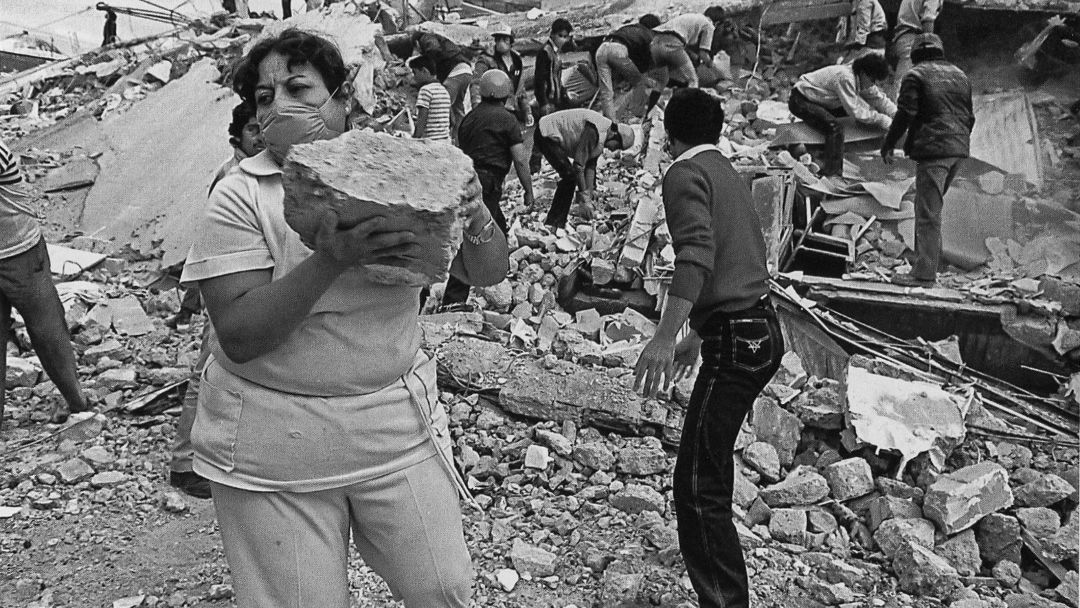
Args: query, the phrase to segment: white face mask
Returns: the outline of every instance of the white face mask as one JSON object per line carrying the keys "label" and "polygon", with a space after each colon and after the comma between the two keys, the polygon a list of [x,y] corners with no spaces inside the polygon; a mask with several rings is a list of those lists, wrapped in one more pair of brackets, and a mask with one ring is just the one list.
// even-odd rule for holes
{"label": "white face mask", "polygon": [[265,147],[278,164],[283,164],[285,158],[292,145],[334,138],[342,134],[346,127],[346,113],[339,110],[340,105],[333,103],[334,93],[318,108],[299,102],[292,101],[284,104],[278,104],[258,117]]}

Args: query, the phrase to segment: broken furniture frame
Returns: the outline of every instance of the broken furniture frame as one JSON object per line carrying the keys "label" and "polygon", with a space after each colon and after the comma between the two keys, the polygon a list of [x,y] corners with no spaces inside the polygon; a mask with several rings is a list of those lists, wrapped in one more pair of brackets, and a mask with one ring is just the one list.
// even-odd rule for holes
{"label": "broken furniture frame", "polygon": [[[781,266],[782,270],[787,271],[794,265],[796,258],[801,251],[841,260],[847,264],[852,264],[855,260],[855,241],[815,231],[814,226],[819,222],[824,220],[824,209],[819,206],[811,212],[812,204],[810,196],[806,195],[803,199],[804,218],[808,218],[803,228],[793,229],[793,234],[797,239],[788,256]],[[864,226],[863,231],[870,226],[869,222]]]}

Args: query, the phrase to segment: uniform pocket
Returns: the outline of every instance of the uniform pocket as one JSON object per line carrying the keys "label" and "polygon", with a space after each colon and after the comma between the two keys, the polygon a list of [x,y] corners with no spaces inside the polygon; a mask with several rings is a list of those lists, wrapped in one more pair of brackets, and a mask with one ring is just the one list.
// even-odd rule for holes
{"label": "uniform pocket", "polygon": [[201,380],[195,420],[192,429],[192,446],[201,458],[227,472],[234,470],[238,431],[243,403],[243,394],[220,387],[211,380],[211,372],[216,365],[211,361]]}
{"label": "uniform pocket", "polygon": [[731,334],[732,361],[735,366],[748,372],[758,372],[772,365],[775,346],[772,326],[768,319],[760,318],[738,319],[729,321]]}

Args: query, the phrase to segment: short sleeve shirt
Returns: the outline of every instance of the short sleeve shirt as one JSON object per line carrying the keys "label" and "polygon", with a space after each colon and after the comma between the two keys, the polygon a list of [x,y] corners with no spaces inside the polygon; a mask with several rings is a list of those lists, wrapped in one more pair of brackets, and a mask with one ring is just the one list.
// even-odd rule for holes
{"label": "short sleeve shirt", "polygon": [[425,131],[422,138],[438,141],[450,141],[450,133],[451,98],[447,90],[442,84],[434,82],[423,86],[418,93],[417,108],[427,108],[428,114]]}
{"label": "short sleeve shirt", "polygon": [[31,204],[20,169],[17,156],[0,140],[0,259],[5,259],[26,252],[41,240],[42,234],[37,219],[37,214]]}
{"label": "short sleeve shirt", "polygon": [[513,145],[524,143],[520,124],[514,116],[502,106],[489,103],[481,103],[464,118],[459,128],[459,146],[473,161],[475,169],[505,175],[509,172],[513,161],[511,151]]}

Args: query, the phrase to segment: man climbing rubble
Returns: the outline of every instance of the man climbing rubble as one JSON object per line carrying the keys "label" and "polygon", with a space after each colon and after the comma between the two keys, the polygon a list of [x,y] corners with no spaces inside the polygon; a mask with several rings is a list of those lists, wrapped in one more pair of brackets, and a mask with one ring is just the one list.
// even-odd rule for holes
{"label": "man climbing rubble", "polygon": [[538,150],[558,174],[559,179],[545,223],[554,227],[565,227],[576,191],[578,202],[585,210],[590,210],[593,201],[596,177],[596,165],[604,149],[615,150],[629,150],[635,142],[635,131],[628,125],[615,123],[596,111],[585,109],[573,109],[555,112],[541,118],[534,133],[534,150]]}
{"label": "man climbing rubble", "polygon": [[789,109],[792,114],[825,135],[825,147],[821,169],[824,175],[833,176],[843,175],[844,129],[839,117],[850,116],[860,123],[887,130],[897,107],[879,89],[889,78],[889,65],[883,56],[871,54],[859,58],[850,64],[830,65],[802,75],[795,84],[789,98]]}
{"label": "man climbing rubble", "polygon": [[650,48],[653,61],[656,65],[668,66],[670,78],[680,85],[697,89],[699,82],[696,66],[700,64],[712,64],[713,37],[716,25],[725,20],[725,13],[721,6],[711,6],[702,14],[686,14],[680,15],[654,28],[655,33]]}
{"label": "man climbing rubble", "polygon": [[[56,405],[50,418],[53,423],[65,423],[70,413],[88,410],[90,406],[78,379],[76,362],[64,309],[51,277],[50,262],[45,240],[26,191],[17,156],[11,152],[4,142],[0,140],[0,354],[0,380],[6,378],[8,340],[13,336],[12,308],[17,309],[22,317],[33,348],[44,370],[63,397],[63,402]],[[4,387],[0,385],[0,427],[2,427],[6,399]]]}
{"label": "man climbing rubble", "polygon": [[891,53],[897,60],[896,70],[889,91],[889,97],[895,101],[899,93],[899,87],[904,77],[913,65],[910,55],[916,38],[922,33],[934,33],[936,21],[942,9],[943,0],[901,0],[894,29]]}
{"label": "man climbing rubble", "polygon": [[660,24],[659,18],[652,14],[646,14],[636,22],[621,27],[607,36],[597,50],[595,57],[599,89],[598,95],[601,111],[609,120],[617,120],[614,104],[614,75],[629,83],[636,94],[660,88],[660,84],[643,75],[652,68],[651,43],[654,36],[653,29]]}
{"label": "man climbing rubble", "polygon": [[922,34],[915,42],[911,52],[913,66],[902,82],[897,112],[881,149],[881,156],[886,163],[891,162],[894,147],[904,132],[908,134],[904,147],[905,154],[917,162],[915,212],[915,256],[910,273],[893,275],[892,282],[903,286],[931,286],[935,283],[941,256],[941,214],[943,199],[958,171],[962,160],[969,156],[970,135],[975,122],[970,81],[962,70],[946,60],[941,39],[936,34]]}
{"label": "man climbing rubble", "polygon": [[[463,119],[459,132],[459,147],[471,158],[482,188],[482,199],[498,228],[508,235],[508,223],[500,205],[503,192],[503,184],[512,165],[524,190],[524,205],[530,209],[534,206],[532,180],[528,165],[528,156],[519,122],[506,108],[507,100],[515,93],[512,79],[503,70],[493,69],[482,74],[478,85],[481,102]],[[448,280],[442,301],[443,306],[467,302],[469,286],[452,275]]]}
{"label": "man climbing rubble", "polygon": [[506,99],[506,106],[517,118],[520,124],[525,127],[532,126],[532,116],[529,109],[529,102],[523,78],[523,61],[521,55],[513,49],[515,38],[511,28],[505,27],[493,31],[494,44],[490,53],[481,53],[474,62],[473,82],[470,88],[473,108],[480,106],[482,96],[480,84],[484,75],[491,70],[500,70],[508,76],[511,84],[511,93]]}
{"label": "man climbing rubble", "polygon": [[[703,360],[686,412],[673,484],[680,547],[690,579],[703,608],[748,608],[749,602],[748,580],[738,534],[732,519],[735,440],[744,419],[762,389],[780,366],[785,347],[769,294],[765,243],[750,191],[743,179],[716,146],[723,126],[723,102],[703,90],[677,90],[663,114],[668,143],[675,160],[663,178],[662,197],[675,252],[675,268],[668,299],[656,332],[640,354],[635,371],[635,389],[654,398],[663,379],[664,390],[693,367],[701,353]],[[676,345],[676,337],[689,319],[690,333]]]}

